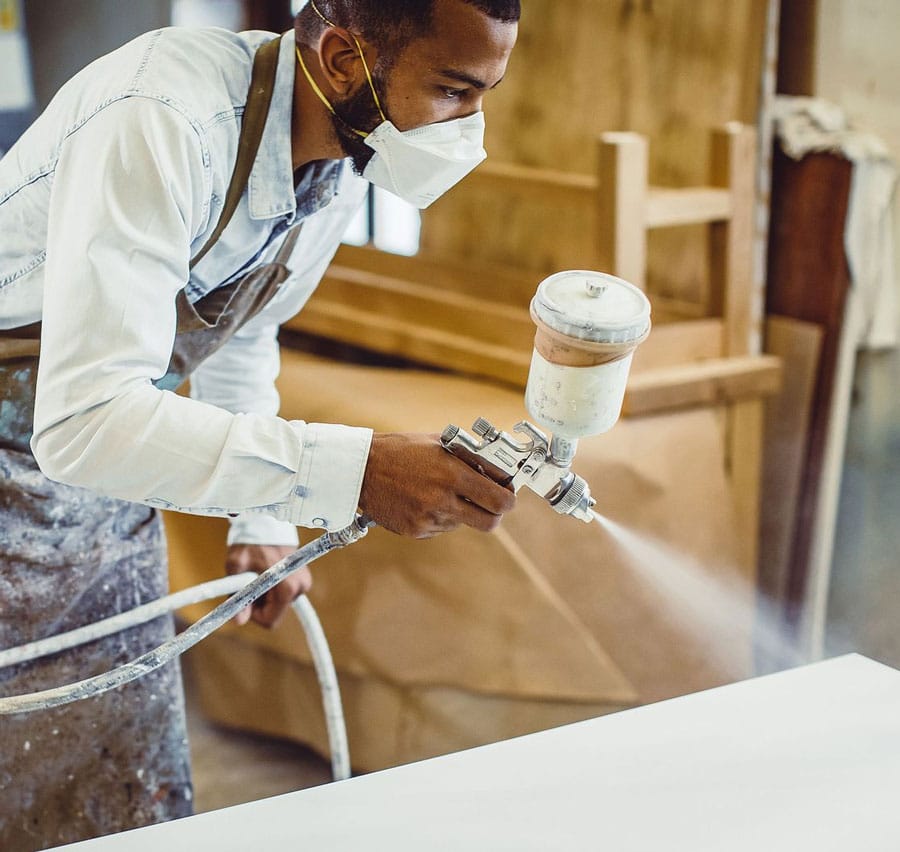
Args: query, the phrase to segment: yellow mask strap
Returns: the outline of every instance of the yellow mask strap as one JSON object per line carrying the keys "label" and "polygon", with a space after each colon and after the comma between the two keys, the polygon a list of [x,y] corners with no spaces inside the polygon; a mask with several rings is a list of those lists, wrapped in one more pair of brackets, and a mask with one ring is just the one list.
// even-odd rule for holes
{"label": "yellow mask strap", "polygon": [[[297,58],[307,80],[315,93],[332,115],[338,115],[332,105],[316,83],[309,71],[304,61],[298,45],[295,47]],[[358,134],[361,138],[365,138],[370,134],[347,125],[353,133]]]}
{"label": "yellow mask strap", "polygon": [[[359,40],[355,34],[347,30],[355,42],[374,100],[382,121],[388,120],[384,112]],[[301,65],[308,80],[319,97],[328,107],[332,114],[336,114],[332,106],[316,84],[309,72],[297,47],[297,54]],[[318,8],[314,0],[310,0],[310,6],[323,22],[328,26],[338,29],[337,25],[324,16]],[[369,134],[354,129],[363,138]]]}

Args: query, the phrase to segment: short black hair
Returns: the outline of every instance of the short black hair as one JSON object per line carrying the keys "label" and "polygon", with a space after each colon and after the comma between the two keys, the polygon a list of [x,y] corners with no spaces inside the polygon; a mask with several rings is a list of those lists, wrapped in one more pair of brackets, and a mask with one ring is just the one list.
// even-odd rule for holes
{"label": "short black hair", "polygon": [[[403,45],[428,33],[432,22],[433,0],[312,0],[325,18],[361,36],[374,45],[389,58],[394,56]],[[295,29],[297,40],[312,47],[316,43],[325,25],[310,2],[296,16]],[[462,0],[493,18],[506,23],[516,23],[520,17],[520,0]]]}

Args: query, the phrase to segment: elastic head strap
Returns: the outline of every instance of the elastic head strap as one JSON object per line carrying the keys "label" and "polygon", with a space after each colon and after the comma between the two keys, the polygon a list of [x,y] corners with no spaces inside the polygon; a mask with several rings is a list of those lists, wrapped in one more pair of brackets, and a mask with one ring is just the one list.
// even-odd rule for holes
{"label": "elastic head strap", "polygon": [[313,78],[306,65],[301,52],[299,46],[295,46],[296,56],[307,80],[312,89],[330,113],[341,120],[344,125],[352,132],[364,139],[369,136],[369,133],[358,129],[349,124],[338,116],[333,106],[321,90]]}
{"label": "elastic head strap", "polygon": [[[359,40],[352,31],[346,30],[352,37],[357,47],[371,91],[382,121],[388,121],[381,104],[372,76]],[[310,0],[310,6],[318,16],[327,26],[338,29],[343,29],[322,14],[314,0]],[[312,79],[301,57],[300,60],[301,64],[307,77],[319,96],[329,107],[334,114],[333,109]],[[354,131],[363,137],[367,135],[359,131]]]}

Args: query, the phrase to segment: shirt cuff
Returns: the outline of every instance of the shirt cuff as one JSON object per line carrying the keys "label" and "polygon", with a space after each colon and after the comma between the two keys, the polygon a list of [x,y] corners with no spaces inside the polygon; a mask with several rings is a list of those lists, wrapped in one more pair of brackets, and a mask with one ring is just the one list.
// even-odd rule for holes
{"label": "shirt cuff", "polygon": [[370,429],[331,424],[307,423],[291,420],[291,426],[300,432],[303,449],[300,466],[289,504],[289,518],[302,526],[333,530],[343,529],[354,520],[373,433]]}
{"label": "shirt cuff", "polygon": [[297,547],[299,543],[299,537],[296,528],[293,524],[278,520],[272,517],[256,513],[244,513],[230,519],[230,526],[227,538],[228,546],[238,544],[273,545]]}

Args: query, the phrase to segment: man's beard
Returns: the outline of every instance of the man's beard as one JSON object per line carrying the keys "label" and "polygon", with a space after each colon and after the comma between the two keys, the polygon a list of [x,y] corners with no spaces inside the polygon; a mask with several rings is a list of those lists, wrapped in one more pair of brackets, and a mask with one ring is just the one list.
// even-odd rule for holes
{"label": "man's beard", "polygon": [[[358,175],[362,174],[375,152],[353,129],[371,131],[381,123],[382,119],[369,85],[365,85],[343,102],[335,105],[335,112],[332,116],[332,123],[339,142],[346,156],[351,159],[354,170]],[[373,83],[381,101],[384,105],[384,88],[378,68],[373,70]]]}

